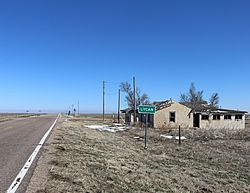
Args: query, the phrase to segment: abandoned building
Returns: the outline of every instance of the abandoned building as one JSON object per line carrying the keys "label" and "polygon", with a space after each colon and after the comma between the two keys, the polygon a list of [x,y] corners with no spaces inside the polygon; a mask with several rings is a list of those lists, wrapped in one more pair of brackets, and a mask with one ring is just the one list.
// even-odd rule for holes
{"label": "abandoned building", "polygon": [[[154,116],[150,114],[146,115],[147,114],[140,114],[139,115],[138,110],[136,110],[136,117],[137,122],[145,123],[146,121],[146,116],[148,116],[148,125],[151,127],[155,126],[153,124],[154,120]],[[134,123],[134,110],[129,108],[123,110],[120,110],[122,111],[120,112],[125,114],[125,123],[130,125]]]}
{"label": "abandoned building", "polygon": [[[242,111],[225,109],[217,108],[211,106],[207,104],[199,104],[194,107],[193,104],[187,103],[180,103],[170,100],[165,100],[167,101],[155,102],[151,104],[156,106],[156,112],[154,115],[150,114],[146,115],[136,113],[137,117],[137,122],[145,123],[146,117],[144,116],[148,116],[148,122],[149,126],[156,128],[178,128],[179,124],[183,128],[194,128],[192,127],[200,128],[204,128],[211,129],[209,128],[228,129],[245,129],[245,119],[246,111]],[[133,109],[125,109],[120,112],[125,113],[125,122],[129,124],[133,123]]]}

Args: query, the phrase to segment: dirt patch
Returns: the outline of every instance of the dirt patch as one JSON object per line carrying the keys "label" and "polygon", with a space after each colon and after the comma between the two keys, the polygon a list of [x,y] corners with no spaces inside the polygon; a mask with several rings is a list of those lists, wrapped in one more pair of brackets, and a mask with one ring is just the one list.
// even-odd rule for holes
{"label": "dirt patch", "polygon": [[46,182],[34,191],[26,191],[30,192],[51,193],[66,192],[164,192],[250,192],[250,142],[249,138],[241,138],[249,134],[249,130],[244,131],[244,135],[240,135],[228,133],[221,134],[207,131],[202,136],[202,131],[192,130],[181,131],[187,140],[182,141],[182,145],[178,145],[178,140],[172,139],[166,139],[159,136],[162,134],[173,135],[177,135],[176,131],[166,130],[149,129],[149,148],[145,151],[143,142],[144,130],[139,128],[113,133],[89,129],[84,126],[90,122],[78,121],[67,121],[57,128],[52,142],[50,143],[48,152],[44,155],[51,157],[46,161],[47,167]]}

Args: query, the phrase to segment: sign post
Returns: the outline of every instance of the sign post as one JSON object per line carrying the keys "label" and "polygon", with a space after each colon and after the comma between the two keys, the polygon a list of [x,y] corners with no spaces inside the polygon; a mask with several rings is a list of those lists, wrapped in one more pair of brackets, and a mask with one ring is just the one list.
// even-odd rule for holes
{"label": "sign post", "polygon": [[140,105],[138,109],[138,112],[142,114],[144,114],[145,118],[145,138],[144,140],[145,144],[144,148],[147,149],[147,130],[148,118],[148,114],[154,114],[156,110],[156,107],[155,106],[141,105]]}

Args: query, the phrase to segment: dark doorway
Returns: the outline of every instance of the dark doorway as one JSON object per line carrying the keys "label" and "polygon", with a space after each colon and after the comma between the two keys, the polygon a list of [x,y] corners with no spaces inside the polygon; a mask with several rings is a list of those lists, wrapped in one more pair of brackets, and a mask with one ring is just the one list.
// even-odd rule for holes
{"label": "dark doorway", "polygon": [[193,115],[193,126],[199,128],[200,126],[200,114],[197,113]]}
{"label": "dark doorway", "polygon": [[141,123],[145,124],[146,122],[146,115],[147,117],[147,125],[148,127],[152,127],[153,129],[154,125],[154,115],[152,114],[139,114],[139,119]]}

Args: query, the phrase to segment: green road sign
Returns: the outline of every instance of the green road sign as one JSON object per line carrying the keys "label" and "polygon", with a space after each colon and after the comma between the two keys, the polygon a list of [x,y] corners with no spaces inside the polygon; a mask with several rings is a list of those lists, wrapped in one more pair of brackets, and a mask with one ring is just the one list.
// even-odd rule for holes
{"label": "green road sign", "polygon": [[156,107],[155,106],[141,105],[140,105],[138,109],[139,114],[140,113],[147,114],[154,114],[156,111]]}

